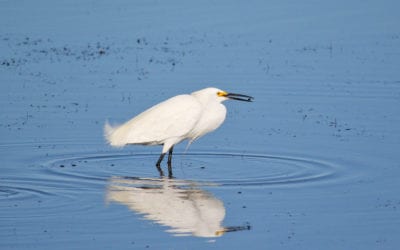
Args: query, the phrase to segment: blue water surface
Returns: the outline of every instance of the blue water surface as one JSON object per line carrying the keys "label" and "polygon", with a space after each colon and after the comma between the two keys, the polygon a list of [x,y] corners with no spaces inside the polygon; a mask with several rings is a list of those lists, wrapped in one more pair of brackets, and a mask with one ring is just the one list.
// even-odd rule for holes
{"label": "blue water surface", "polygon": [[[400,200],[399,196],[400,158],[398,152],[400,145],[400,18],[398,1],[336,1],[332,2],[306,1],[242,1],[51,1],[0,1],[0,160],[0,249],[348,249],[397,249],[400,244]],[[220,129],[194,142],[187,150],[185,142],[176,147],[173,162],[174,178],[160,177],[154,165],[162,148],[137,146],[115,149],[106,145],[103,136],[104,122],[122,123],[149,107],[174,95],[191,92],[209,86],[254,96],[254,103],[227,101],[228,117]]]}

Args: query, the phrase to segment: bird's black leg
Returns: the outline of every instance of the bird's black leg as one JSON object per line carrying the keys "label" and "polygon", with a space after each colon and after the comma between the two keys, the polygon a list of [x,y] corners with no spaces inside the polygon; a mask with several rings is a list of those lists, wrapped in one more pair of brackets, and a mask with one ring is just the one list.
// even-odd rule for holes
{"label": "bird's black leg", "polygon": [[172,178],[173,174],[172,173],[172,161],[173,145],[169,150],[167,165],[168,163],[168,173],[170,178]]}
{"label": "bird's black leg", "polygon": [[163,159],[166,153],[162,153],[159,158],[156,164],[156,166],[160,174],[160,176],[164,176],[164,174],[160,166]]}
{"label": "bird's black leg", "polygon": [[156,164],[157,167],[160,167],[162,161],[166,153],[161,153],[161,154]]}
{"label": "bird's black leg", "polygon": [[172,158],[173,148],[172,146],[169,150],[168,159],[168,163],[167,161],[168,165],[169,166],[170,166],[172,162]]}
{"label": "bird's black leg", "polygon": [[164,173],[160,166],[156,166],[158,171],[159,171],[160,177],[164,177]]}

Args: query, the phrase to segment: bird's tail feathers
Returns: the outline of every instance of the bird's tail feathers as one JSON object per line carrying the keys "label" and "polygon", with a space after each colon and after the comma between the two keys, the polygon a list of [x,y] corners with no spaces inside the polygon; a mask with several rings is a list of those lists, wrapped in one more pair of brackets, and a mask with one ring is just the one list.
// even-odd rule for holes
{"label": "bird's tail feathers", "polygon": [[111,146],[118,147],[123,147],[126,143],[121,140],[122,139],[118,137],[118,133],[116,133],[116,129],[117,130],[119,126],[113,126],[109,124],[108,120],[107,120],[104,126],[104,136],[107,141]]}

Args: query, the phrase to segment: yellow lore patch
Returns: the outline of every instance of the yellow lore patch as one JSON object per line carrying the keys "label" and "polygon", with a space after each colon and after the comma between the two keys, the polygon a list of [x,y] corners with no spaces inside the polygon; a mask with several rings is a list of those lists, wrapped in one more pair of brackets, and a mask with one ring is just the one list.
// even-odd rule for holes
{"label": "yellow lore patch", "polygon": [[227,92],[223,91],[219,91],[218,90],[217,95],[221,97],[225,97],[229,94]]}

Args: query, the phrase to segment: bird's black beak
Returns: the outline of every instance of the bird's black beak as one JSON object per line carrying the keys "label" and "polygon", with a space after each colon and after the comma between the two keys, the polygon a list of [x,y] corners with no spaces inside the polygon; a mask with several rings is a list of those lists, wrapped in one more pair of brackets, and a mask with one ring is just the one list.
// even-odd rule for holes
{"label": "bird's black beak", "polygon": [[251,230],[251,228],[250,224],[245,224],[247,225],[239,226],[234,226],[226,227],[221,230],[217,231],[215,234],[216,236],[220,236],[227,232],[233,232],[245,230]]}
{"label": "bird's black beak", "polygon": [[247,95],[231,93],[227,93],[226,97],[230,99],[242,101],[251,102],[255,99],[252,97]]}

